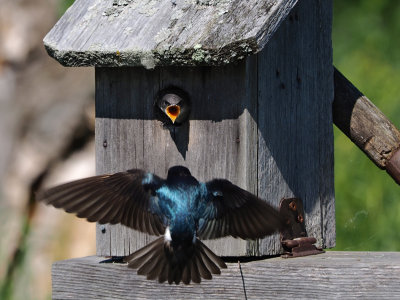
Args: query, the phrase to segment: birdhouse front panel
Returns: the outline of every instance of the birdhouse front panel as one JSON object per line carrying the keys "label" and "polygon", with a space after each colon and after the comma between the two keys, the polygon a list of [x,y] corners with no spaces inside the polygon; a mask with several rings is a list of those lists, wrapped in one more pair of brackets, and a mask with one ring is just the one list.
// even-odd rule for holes
{"label": "birdhouse front panel", "polygon": [[[193,67],[187,68],[173,67],[148,70],[141,68],[96,68],[96,155],[98,173],[111,173],[133,168],[145,169],[166,178],[168,168],[175,165],[183,165],[189,168],[194,177],[204,182],[216,178],[224,178],[257,195],[257,126],[256,61],[254,57],[235,65],[220,67]],[[191,112],[188,121],[178,126],[164,123],[154,118],[155,100],[159,91],[168,86],[178,86],[186,90],[191,100]],[[97,229],[98,255],[124,255],[146,244],[151,239],[146,235],[132,231],[123,226],[99,225]],[[219,254],[232,255],[246,255],[253,247],[254,241],[227,238],[206,243]],[[275,236],[277,246],[275,251],[279,251],[279,237]]]}
{"label": "birdhouse front panel", "polygon": [[[331,107],[333,98],[332,57],[330,33],[332,7],[330,2],[302,1],[293,9],[261,52],[225,66],[159,67],[149,70],[140,67],[96,68],[96,161],[98,174],[111,173],[133,168],[145,169],[165,178],[169,167],[176,165],[185,165],[198,180],[207,181],[216,178],[224,178],[253,193],[277,207],[282,198],[298,197],[303,200],[305,212],[304,220],[308,235],[316,238],[319,246],[333,247],[335,242],[333,166],[333,141]],[[127,255],[148,243],[153,238],[120,225],[97,225],[97,251],[99,255]],[[279,233],[258,241],[229,238],[208,241],[207,245],[217,254],[222,256],[265,255],[277,254],[282,251]],[[157,116],[157,98],[162,89],[176,87],[185,91],[190,99],[190,113],[187,120],[178,125],[166,122]]]}

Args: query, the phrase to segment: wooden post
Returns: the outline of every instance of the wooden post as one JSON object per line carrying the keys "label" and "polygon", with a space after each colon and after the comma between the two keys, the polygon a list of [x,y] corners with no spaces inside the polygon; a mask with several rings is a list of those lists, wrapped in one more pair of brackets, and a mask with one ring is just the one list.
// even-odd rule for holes
{"label": "wooden post", "polygon": [[333,104],[333,120],[336,126],[344,133],[381,169],[386,169],[395,181],[400,185],[400,132],[372,102],[364,95],[334,67],[335,96]]}

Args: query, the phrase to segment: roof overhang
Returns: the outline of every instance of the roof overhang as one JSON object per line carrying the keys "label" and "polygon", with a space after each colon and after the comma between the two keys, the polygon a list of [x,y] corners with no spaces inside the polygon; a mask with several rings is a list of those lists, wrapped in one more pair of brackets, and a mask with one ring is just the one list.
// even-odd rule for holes
{"label": "roof overhang", "polygon": [[68,66],[142,66],[149,68],[164,66],[223,65],[239,60],[262,49],[297,2],[297,0],[266,0],[262,1],[252,0],[244,1],[236,0],[76,0],[43,40],[48,53],[63,65]]}

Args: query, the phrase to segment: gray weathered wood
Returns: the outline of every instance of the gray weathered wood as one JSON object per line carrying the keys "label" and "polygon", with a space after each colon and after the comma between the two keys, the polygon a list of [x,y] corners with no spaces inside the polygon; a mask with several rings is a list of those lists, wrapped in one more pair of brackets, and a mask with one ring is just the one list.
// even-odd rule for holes
{"label": "gray weathered wood", "polygon": [[[255,57],[236,65],[217,68],[164,68],[151,71],[140,68],[118,68],[112,69],[96,68],[96,157],[98,173],[110,173],[131,168],[142,168],[165,177],[168,167],[179,164],[187,166],[195,177],[202,181],[218,178],[225,178],[252,192],[257,193],[257,181],[253,179],[257,171],[255,156],[257,138],[255,121],[257,100],[255,86],[257,82],[256,78]],[[157,120],[153,120],[153,100],[159,89],[171,85],[177,85],[182,87],[190,94],[192,102],[192,112],[189,124],[172,132],[167,129]],[[97,230],[97,254],[102,255],[126,255],[148,243],[150,239],[145,235],[119,225],[114,226],[106,225],[104,234],[99,226]],[[252,243],[237,239],[229,238],[207,243],[218,255],[246,255]],[[273,204],[277,207],[279,199],[274,199]],[[279,245],[277,235],[274,244]]]}
{"label": "gray weathered wood", "polygon": [[[258,56],[258,87],[259,91],[258,122],[259,129],[258,154],[258,195],[265,199],[299,196],[303,201],[306,214],[306,225],[309,236],[317,237],[318,245],[328,248],[335,246],[335,214],[333,158],[333,139],[331,109],[333,98],[333,79],[331,43],[331,33],[332,1],[322,1],[318,2],[303,0],[295,7],[265,48]],[[267,248],[274,247],[265,240],[261,246]]]}
{"label": "gray weathered wood", "polygon": [[[275,258],[249,262],[241,264],[248,299],[356,299],[400,299],[400,253],[380,252],[328,252],[320,255],[291,259]],[[200,284],[182,285],[177,286],[146,280],[144,276],[138,276],[135,270],[128,269],[126,264],[99,264],[102,258],[92,256],[88,257],[55,262],[52,271],[53,299],[185,299],[244,299],[242,280],[237,263],[228,263],[228,269],[223,269],[221,276],[215,276],[211,281],[205,280]]]}
{"label": "gray weathered wood", "polygon": [[[319,246],[334,247],[335,241],[333,167],[333,141],[331,111],[333,95],[330,41],[331,3],[324,1],[315,6],[312,1],[302,1],[294,10],[293,14],[287,19],[266,48],[259,55],[250,57],[240,63],[223,67],[206,67],[186,68],[172,67],[147,70],[140,68],[96,68],[96,157],[98,173],[111,173],[132,168],[143,168],[164,177],[169,166],[180,164],[187,166],[196,178],[203,181],[218,177],[228,179],[277,207],[281,198],[297,196],[304,200],[308,234],[317,238]],[[189,124],[170,133],[159,121],[153,119],[153,99],[159,89],[169,85],[176,85],[185,89],[192,97],[192,111]],[[118,225],[97,227],[97,255],[127,255],[149,242],[149,237]],[[278,234],[257,242],[228,238],[207,243],[217,254],[227,256],[254,255],[268,255],[280,253],[281,249]],[[310,52],[320,53],[309,57]],[[318,36],[326,33],[327,37]]]}
{"label": "gray weathered wood", "polygon": [[400,148],[400,132],[374,104],[365,96],[348,80],[335,68],[335,99],[333,105],[333,119],[336,126],[344,133],[381,169],[385,169],[387,163],[395,152]]}
{"label": "gray weathered wood", "polygon": [[49,54],[65,66],[144,66],[151,69],[158,65],[219,65],[242,59],[248,55],[261,50],[298,0],[267,0],[263,1],[249,0],[244,1],[236,0],[114,0],[77,0],[43,40]]}

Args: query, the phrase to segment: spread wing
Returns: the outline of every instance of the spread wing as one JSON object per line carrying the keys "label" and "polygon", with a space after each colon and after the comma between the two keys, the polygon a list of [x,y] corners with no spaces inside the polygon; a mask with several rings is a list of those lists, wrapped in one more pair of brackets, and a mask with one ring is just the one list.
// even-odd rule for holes
{"label": "spread wing", "polygon": [[271,234],[283,226],[283,220],[279,213],[272,207],[264,201],[226,180],[220,179],[215,179],[206,183],[208,194],[207,202],[203,208],[203,215],[199,222],[198,235],[201,239],[214,239],[230,235],[244,239],[256,239]]}
{"label": "spread wing", "polygon": [[62,208],[67,212],[72,213],[76,213],[78,217],[85,218],[91,222],[108,223],[113,224],[120,223],[134,229],[154,235],[160,235],[164,233],[166,226],[159,208],[158,199],[155,192],[159,186],[163,184],[164,180],[155,175],[141,170],[136,169],[109,175],[101,175],[83,179],[60,185],[38,193],[36,199],[50,205],[52,205],[57,208]]}

